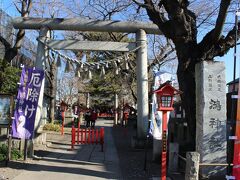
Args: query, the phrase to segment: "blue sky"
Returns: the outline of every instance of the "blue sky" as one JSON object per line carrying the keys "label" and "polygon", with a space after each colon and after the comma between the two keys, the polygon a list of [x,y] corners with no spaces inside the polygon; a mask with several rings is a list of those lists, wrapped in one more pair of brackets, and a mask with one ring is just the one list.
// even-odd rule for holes
{"label": "blue sky", "polygon": [[[220,61],[224,61],[226,65],[226,82],[229,82],[233,80],[233,47],[225,56],[221,57],[216,57],[215,59]],[[14,17],[19,15],[12,3],[11,1],[7,0],[0,0],[0,7],[5,10],[8,14]],[[239,77],[240,73],[240,46],[238,46],[237,49],[237,64],[236,73],[236,77]]]}

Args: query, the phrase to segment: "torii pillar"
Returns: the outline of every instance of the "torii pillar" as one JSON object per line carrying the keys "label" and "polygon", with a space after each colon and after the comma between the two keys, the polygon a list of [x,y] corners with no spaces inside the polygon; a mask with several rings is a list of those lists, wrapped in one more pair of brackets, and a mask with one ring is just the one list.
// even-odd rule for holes
{"label": "torii pillar", "polygon": [[141,47],[137,50],[136,56],[137,54],[137,138],[140,139],[145,139],[147,134],[148,128],[148,116],[149,112],[148,97],[148,79],[147,58],[147,41],[146,32],[141,29],[136,32],[136,39],[137,47]]}
{"label": "torii pillar", "polygon": [[[41,132],[41,126],[45,124],[46,123],[46,117],[42,117],[42,114],[46,114],[46,112],[43,113],[43,110],[46,111],[46,106],[45,108],[43,102],[43,98],[45,83],[45,77],[42,82],[38,104],[35,121],[34,127],[35,133],[34,131],[34,136],[33,143],[36,144],[45,144],[46,142],[46,133]],[[36,60],[34,64],[34,65],[37,69],[41,69],[44,70],[46,66],[45,65],[48,55],[48,50],[46,46],[43,43],[39,42],[38,41],[37,52]],[[42,27],[40,30],[39,34],[39,38],[44,39],[44,41],[47,41],[49,39],[50,35],[49,29],[46,27]],[[32,152],[30,153],[32,157],[36,157],[34,154],[34,145],[33,145],[30,151]],[[41,123],[41,119],[44,119],[45,121]]]}

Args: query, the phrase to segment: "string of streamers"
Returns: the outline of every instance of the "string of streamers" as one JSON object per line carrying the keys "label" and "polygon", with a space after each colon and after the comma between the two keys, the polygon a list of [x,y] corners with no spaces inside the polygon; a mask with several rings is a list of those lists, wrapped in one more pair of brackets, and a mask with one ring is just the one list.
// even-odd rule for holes
{"label": "string of streamers", "polygon": [[[109,65],[114,67],[115,73],[117,75],[119,74],[119,70],[120,70],[118,63],[119,65],[123,60],[123,69],[129,70],[128,60],[129,61],[128,53],[125,53],[124,55],[117,57],[113,59],[102,62],[83,62],[76,59],[71,58],[52,48],[47,44],[38,39],[41,42],[50,49],[52,54],[54,53],[57,55],[55,56],[51,55],[57,59],[57,65],[59,68],[62,64],[61,61],[63,58],[66,62],[65,72],[67,73],[74,70],[74,68],[73,64],[76,64],[76,71],[75,76],[77,77],[81,77],[81,73],[83,70],[87,71],[88,78],[91,79],[92,77],[92,75],[91,70],[97,68],[98,70],[101,69],[100,77],[101,76],[102,78],[105,74],[105,68],[109,68]],[[141,47],[138,47],[132,51],[130,52],[133,52],[140,48]]]}
{"label": "string of streamers", "polygon": [[[71,58],[56,50],[47,45],[45,42],[39,41],[45,44],[49,49],[50,50],[58,56],[54,56],[57,57],[57,65],[59,68],[62,64],[61,61],[63,58],[66,62],[66,66],[65,71],[66,73],[72,71],[73,69],[73,64],[76,64],[77,68],[77,71],[79,71],[82,69],[88,69],[88,71],[96,68],[99,69],[101,65],[101,71],[103,71],[102,69],[103,65],[105,68],[109,68],[109,65],[112,65],[115,69],[117,73],[115,74],[118,74],[118,70],[119,70],[117,62],[120,64],[123,60],[124,64],[124,69],[128,69],[128,63],[129,57],[128,59],[128,55],[126,52],[124,55],[117,57],[113,59],[102,62],[83,62],[76,59]],[[140,48],[138,46],[137,48],[132,51],[135,51]]]}
{"label": "string of streamers", "polygon": [[76,64],[76,71],[75,76],[77,77],[81,77],[81,70],[82,72],[85,68],[85,71],[88,71],[88,78],[91,79],[92,77],[91,70],[96,68],[97,70],[101,69],[100,77],[104,77],[105,73],[105,68],[109,68],[109,64],[110,65],[114,67],[115,74],[118,75],[119,73],[119,68],[120,70],[118,63],[120,64],[123,60],[123,69],[129,70],[128,61],[129,61],[128,54],[125,54],[121,56],[107,61],[101,62],[83,62],[76,59],[71,58],[52,48],[49,49],[56,54],[57,60],[57,65],[59,68],[62,64],[61,61],[63,58],[66,62],[65,73],[71,72],[74,69],[73,64]]}

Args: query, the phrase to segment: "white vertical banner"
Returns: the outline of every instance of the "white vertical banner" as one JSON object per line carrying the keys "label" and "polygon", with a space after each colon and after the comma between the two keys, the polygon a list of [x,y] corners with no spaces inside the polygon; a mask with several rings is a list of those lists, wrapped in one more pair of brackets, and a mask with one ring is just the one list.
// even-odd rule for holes
{"label": "white vertical banner", "polygon": [[[162,112],[157,110],[158,108],[157,98],[155,93],[153,93],[152,96],[152,101],[151,105],[152,105],[150,117],[151,122],[150,125],[149,133],[156,139],[161,140],[162,138]],[[158,89],[159,88],[161,84],[165,83],[167,81],[174,81],[174,78],[172,74],[165,72],[160,72],[162,71],[155,73],[154,80],[154,82],[153,91]],[[169,119],[170,112],[167,113]]]}

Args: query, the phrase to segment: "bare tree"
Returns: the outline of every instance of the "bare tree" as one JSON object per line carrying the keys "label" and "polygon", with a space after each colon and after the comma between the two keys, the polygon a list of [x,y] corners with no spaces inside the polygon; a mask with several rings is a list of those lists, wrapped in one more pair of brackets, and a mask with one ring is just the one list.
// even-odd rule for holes
{"label": "bare tree", "polygon": [[57,90],[58,94],[60,100],[62,100],[68,104],[72,104],[78,100],[78,81],[79,79],[74,77],[74,74],[72,73],[64,73],[60,79],[58,81],[58,86]]}
{"label": "bare tree", "polygon": [[[17,31],[16,39],[15,43],[12,48],[11,45],[5,45],[5,49],[6,49],[4,60],[7,60],[5,61],[9,62],[17,55],[19,50],[20,50],[25,33],[25,30],[23,29],[21,29]],[[20,13],[21,17],[28,17],[30,13],[33,4],[32,0],[20,0],[14,3],[17,10]]]}
{"label": "bare tree", "polygon": [[[183,104],[185,109],[189,127],[192,137],[195,137],[196,121],[195,112],[196,114],[195,79],[195,66],[198,62],[205,61],[213,61],[215,56],[224,56],[230,48],[234,46],[235,40],[235,27],[228,32],[226,36],[222,35],[224,24],[226,21],[228,11],[230,6],[231,0],[221,0],[218,10],[216,20],[212,29],[203,37],[202,41],[198,42],[197,37],[198,28],[196,15],[190,8],[190,1],[186,0],[181,1],[177,0],[169,0],[155,1],[149,0],[139,1],[133,0],[138,6],[145,9],[151,21],[157,25],[164,35],[167,38],[172,40],[175,46],[176,52],[178,59],[178,67],[177,74],[180,88],[183,92],[182,97]],[[196,147],[193,144],[192,148]]]}
{"label": "bare tree", "polygon": [[56,58],[57,58],[55,54],[53,52],[51,56],[49,55],[47,59],[46,69],[45,74],[47,78],[47,84],[45,88],[44,94],[49,100],[49,104],[50,106],[49,111],[50,122],[54,122],[55,116],[55,102],[56,98],[57,84],[57,71]]}

